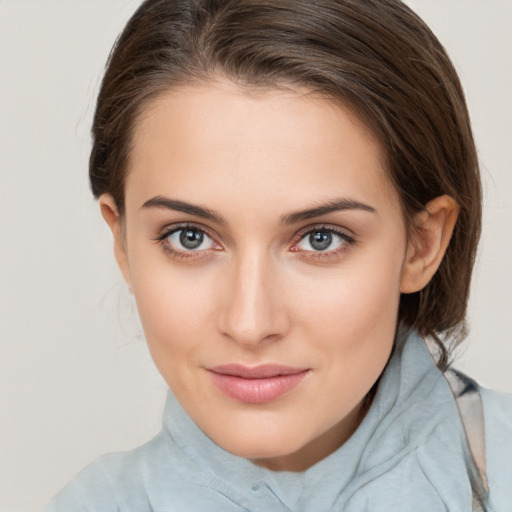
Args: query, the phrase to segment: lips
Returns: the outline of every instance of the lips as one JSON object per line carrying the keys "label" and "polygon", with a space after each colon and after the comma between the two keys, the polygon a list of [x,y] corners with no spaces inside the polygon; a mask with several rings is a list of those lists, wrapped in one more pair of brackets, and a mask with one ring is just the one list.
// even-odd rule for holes
{"label": "lips", "polygon": [[230,364],[213,367],[208,369],[216,386],[229,397],[240,402],[255,404],[261,404],[271,402],[283,396],[297,386],[310,370],[279,365],[262,365],[254,367],[248,367],[236,364]]}

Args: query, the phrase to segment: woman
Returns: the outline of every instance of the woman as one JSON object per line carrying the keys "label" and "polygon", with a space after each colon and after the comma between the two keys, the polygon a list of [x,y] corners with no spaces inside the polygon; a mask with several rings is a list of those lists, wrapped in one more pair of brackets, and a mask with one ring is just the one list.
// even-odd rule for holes
{"label": "woman", "polygon": [[[146,0],[130,20],[111,55],[98,100],[94,124],[90,171],[92,190],[113,233],[116,260],[135,297],[151,354],[170,389],[162,433],[131,453],[108,455],[89,467],[56,498],[48,510],[349,510],[505,510],[510,501],[512,399],[478,389],[472,381],[446,371],[451,348],[462,340],[471,273],[480,230],[481,196],[478,163],[461,86],[445,51],[427,27],[399,0],[244,1],[188,1]],[[435,365],[424,340],[431,344]]]}

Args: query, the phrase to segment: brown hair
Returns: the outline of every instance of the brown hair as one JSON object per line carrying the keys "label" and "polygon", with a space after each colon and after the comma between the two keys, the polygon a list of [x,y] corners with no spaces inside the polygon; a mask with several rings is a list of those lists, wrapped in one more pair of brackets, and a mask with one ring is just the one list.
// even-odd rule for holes
{"label": "brown hair", "polygon": [[457,344],[465,335],[465,318],[472,269],[481,226],[481,189],[477,157],[463,92],[457,75],[443,47],[425,24],[399,0],[145,0],[133,16],[118,39],[110,56],[100,92],[92,130],[93,144],[90,160],[90,180],[94,196],[111,193],[122,216],[124,209],[124,182],[132,135],[139,116],[148,102],[172,87],[225,76],[243,86],[306,88],[350,106],[377,137],[385,151],[389,176],[399,192],[406,223],[433,198],[447,193],[456,200],[460,208],[459,218],[445,257],[436,275],[421,292],[401,296],[399,315],[400,322],[436,339],[441,347],[440,366],[446,365],[448,353],[438,336],[449,337]]}

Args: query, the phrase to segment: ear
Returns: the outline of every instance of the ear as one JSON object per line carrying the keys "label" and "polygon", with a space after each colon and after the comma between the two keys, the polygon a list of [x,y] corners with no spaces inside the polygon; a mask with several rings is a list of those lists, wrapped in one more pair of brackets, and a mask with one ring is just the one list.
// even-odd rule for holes
{"label": "ear", "polygon": [[122,219],[119,214],[117,207],[113,198],[110,194],[104,194],[99,198],[99,202],[102,216],[110,228],[112,232],[114,240],[114,254],[120,270],[128,286],[131,288],[131,278],[130,269],[123,228]]}
{"label": "ear", "polygon": [[434,199],[427,204],[424,211],[418,213],[414,218],[413,232],[408,243],[406,256],[403,267],[400,291],[404,293],[413,293],[422,289],[427,285],[438,269],[444,256],[453,232],[460,209],[454,199],[447,195],[443,195]]}

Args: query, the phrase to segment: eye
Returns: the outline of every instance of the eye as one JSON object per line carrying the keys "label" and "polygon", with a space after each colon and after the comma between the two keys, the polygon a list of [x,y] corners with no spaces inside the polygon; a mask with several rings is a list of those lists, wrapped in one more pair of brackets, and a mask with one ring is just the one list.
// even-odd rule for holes
{"label": "eye", "polygon": [[353,238],[342,232],[329,228],[322,228],[324,227],[311,229],[303,234],[299,242],[293,246],[293,250],[297,251],[320,252],[334,252],[339,249],[354,242]]}
{"label": "eye", "polygon": [[204,230],[194,226],[180,226],[169,230],[162,235],[158,240],[166,243],[166,244],[170,250],[180,252],[192,252],[213,249],[217,249],[218,245],[214,241]]}

